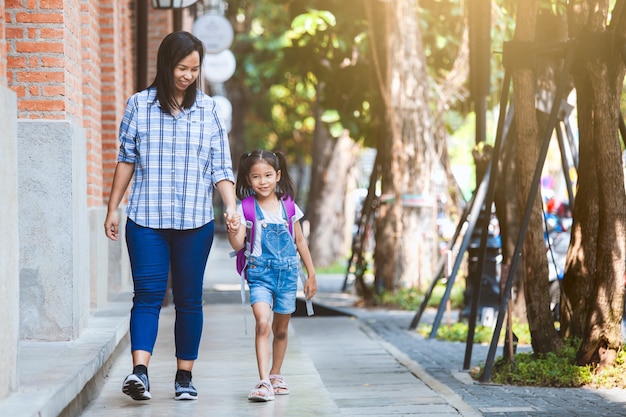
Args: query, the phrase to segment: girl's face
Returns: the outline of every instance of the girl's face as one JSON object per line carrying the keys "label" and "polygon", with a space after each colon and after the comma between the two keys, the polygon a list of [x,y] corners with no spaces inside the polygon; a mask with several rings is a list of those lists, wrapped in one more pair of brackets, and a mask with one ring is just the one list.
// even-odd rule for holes
{"label": "girl's face", "polygon": [[175,67],[173,73],[176,91],[180,95],[184,95],[186,90],[198,77],[200,69],[200,59],[198,51],[195,51],[190,54],[178,62]]}
{"label": "girl's face", "polygon": [[262,160],[254,164],[251,168],[247,179],[248,183],[252,188],[257,196],[263,197],[267,197],[275,193],[276,185],[280,179],[281,174],[280,170],[275,170],[273,166]]}

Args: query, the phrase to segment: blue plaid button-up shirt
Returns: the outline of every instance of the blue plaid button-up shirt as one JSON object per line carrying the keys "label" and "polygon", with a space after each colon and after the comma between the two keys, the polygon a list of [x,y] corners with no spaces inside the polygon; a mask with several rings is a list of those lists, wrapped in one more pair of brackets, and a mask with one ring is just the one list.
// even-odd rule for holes
{"label": "blue plaid button-up shirt", "polygon": [[214,100],[199,90],[193,107],[180,111],[176,117],[163,112],[156,97],[156,88],[150,88],[135,94],[129,99],[119,132],[120,147],[117,161],[135,164],[133,182],[127,208],[127,216],[140,226],[158,229],[191,229],[201,227],[214,219],[212,196],[214,185],[223,180],[234,182],[229,144],[225,125]]}

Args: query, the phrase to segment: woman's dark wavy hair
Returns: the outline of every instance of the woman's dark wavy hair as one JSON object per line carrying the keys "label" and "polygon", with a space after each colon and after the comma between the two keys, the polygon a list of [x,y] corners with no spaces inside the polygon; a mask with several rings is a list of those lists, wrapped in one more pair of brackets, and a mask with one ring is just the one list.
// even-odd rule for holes
{"label": "woman's dark wavy hair", "polygon": [[175,83],[173,73],[176,66],[181,60],[195,51],[199,53],[200,71],[196,80],[187,89],[181,107],[187,109],[191,107],[196,99],[197,90],[199,87],[199,81],[202,77],[201,71],[204,54],[204,47],[202,41],[190,33],[184,31],[172,32],[164,38],[158,50],[157,61],[156,75],[154,80],[150,87],[156,87],[157,97],[164,112],[169,113],[174,109],[178,107],[174,94],[175,90]]}
{"label": "woman's dark wavy hair", "polygon": [[241,200],[250,195],[254,195],[254,191],[247,181],[250,172],[253,165],[262,161],[270,165],[277,171],[281,170],[281,177],[277,185],[276,193],[280,199],[288,195],[295,200],[295,185],[288,173],[287,166],[287,162],[285,156],[280,152],[274,152],[258,149],[250,153],[245,153],[241,155],[239,162],[236,183],[236,196]]}

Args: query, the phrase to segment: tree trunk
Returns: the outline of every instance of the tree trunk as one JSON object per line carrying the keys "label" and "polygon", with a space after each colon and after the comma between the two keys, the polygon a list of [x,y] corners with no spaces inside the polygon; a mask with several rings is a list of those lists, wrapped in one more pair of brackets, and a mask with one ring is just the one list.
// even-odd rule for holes
{"label": "tree trunk", "polygon": [[453,105],[463,101],[469,97],[467,86],[469,75],[469,29],[467,25],[467,19],[464,19],[465,28],[462,35],[458,53],[454,61],[453,67],[443,80],[437,84],[436,104],[433,117],[435,128],[435,138],[434,142],[439,160],[446,176],[447,198],[443,208],[444,215],[449,218],[458,220],[463,210],[462,204],[464,200],[462,191],[453,173],[448,150],[448,141],[449,135],[445,120],[445,115]]}
{"label": "tree trunk", "polygon": [[249,151],[246,146],[244,139],[245,133],[245,118],[250,106],[252,98],[248,87],[239,79],[231,79],[228,84],[228,96],[233,108],[232,115],[231,130],[229,133],[229,140],[233,162],[233,169],[238,170],[239,157],[245,152]]}
{"label": "tree trunk", "polygon": [[587,98],[592,95],[591,86],[588,79],[575,76],[575,83],[578,100],[577,105],[579,132],[579,144],[578,189],[574,206],[570,245],[567,256],[563,284],[565,296],[561,302],[561,331],[563,336],[568,337],[572,336],[582,339],[587,332],[589,304],[593,302],[590,296],[592,292],[594,276],[593,272],[596,268],[596,255],[598,244],[598,222],[599,206],[597,165],[594,149],[596,145],[593,141],[593,125],[588,120],[593,111],[592,104]]}
{"label": "tree trunk", "polygon": [[328,266],[340,258],[345,256],[346,238],[344,231],[346,221],[352,222],[353,218],[347,219],[344,207],[348,177],[348,173],[355,163],[357,155],[355,142],[347,135],[337,138],[332,138],[317,113],[314,136],[313,153],[311,168],[311,184],[307,209],[307,218],[310,224],[309,248],[317,266]]}
{"label": "tree trunk", "polygon": [[[501,151],[500,160],[497,170],[496,188],[494,198],[496,213],[499,223],[502,246],[502,260],[500,289],[504,289],[510,268],[510,264],[514,253],[516,242],[520,229],[520,221],[518,197],[518,176],[516,159],[517,147],[515,142],[517,135],[514,124],[511,124]],[[527,316],[524,292],[523,269],[517,268],[514,279],[510,301],[512,316],[518,318],[523,323],[527,323]]]}
{"label": "tree trunk", "polygon": [[[580,178],[578,196],[574,208],[574,233],[567,260],[566,290],[573,306],[579,305],[580,311],[572,310],[572,323],[579,325],[583,341],[577,355],[578,364],[598,363],[602,366],[612,364],[622,344],[621,326],[623,309],[626,236],[626,199],[618,127],[620,112],[620,98],[624,77],[624,64],[621,57],[621,47],[626,30],[626,6],[624,2],[618,2],[612,14],[611,27],[606,26],[609,1],[581,1],[579,5],[570,9],[570,16],[575,35],[579,36],[578,62],[574,74],[578,94],[580,142]],[[577,286],[589,274],[592,279],[581,288],[588,290],[585,298]],[[583,175],[591,178],[583,180]]]}
{"label": "tree trunk", "polygon": [[376,225],[377,229],[375,257],[377,277],[383,280],[385,289],[394,290],[400,287],[415,287],[431,279],[434,261],[436,257],[436,203],[431,191],[431,175],[435,155],[432,117],[429,107],[428,80],[419,24],[419,2],[415,0],[393,0],[386,4],[387,27],[389,34],[387,49],[388,61],[384,95],[388,111],[387,115],[390,128],[390,140],[384,144],[386,148],[382,164],[382,187],[383,199]]}
{"label": "tree trunk", "polygon": [[[549,284],[547,258],[543,234],[543,223],[540,193],[530,196],[531,182],[537,165],[542,136],[539,131],[535,104],[536,76],[534,69],[528,68],[518,68],[513,71],[515,114],[514,120],[517,133],[517,161],[519,177],[519,197],[520,207],[525,207],[528,201],[532,202],[532,212],[523,247],[524,288],[528,319],[534,352],[540,354],[555,351],[561,344],[554,326],[549,307]],[[515,41],[526,42],[534,42],[538,7],[536,0],[519,0],[518,5],[518,13],[515,36]]]}

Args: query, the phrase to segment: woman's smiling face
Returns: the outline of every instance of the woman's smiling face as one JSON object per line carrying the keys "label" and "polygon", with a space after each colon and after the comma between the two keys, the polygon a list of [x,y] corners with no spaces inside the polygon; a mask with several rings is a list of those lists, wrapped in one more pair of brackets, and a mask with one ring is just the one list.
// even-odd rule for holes
{"label": "woman's smiling face", "polygon": [[179,95],[183,95],[189,86],[197,79],[200,72],[200,58],[198,52],[194,51],[177,63],[174,69],[173,74],[176,90]]}

